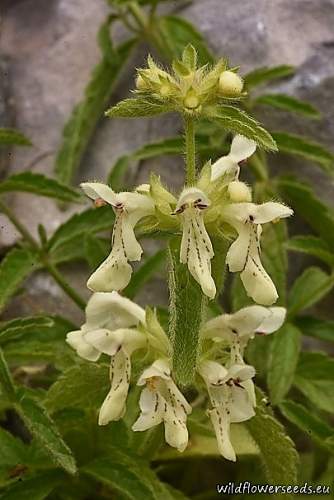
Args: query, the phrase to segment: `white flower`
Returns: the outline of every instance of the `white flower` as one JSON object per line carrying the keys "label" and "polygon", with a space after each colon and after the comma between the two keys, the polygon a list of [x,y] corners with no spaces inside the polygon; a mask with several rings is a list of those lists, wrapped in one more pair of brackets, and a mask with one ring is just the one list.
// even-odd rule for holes
{"label": "white flower", "polygon": [[203,361],[199,366],[198,371],[206,383],[211,402],[213,408],[208,412],[214,428],[220,453],[228,460],[235,461],[236,457],[230,438],[230,423],[242,422],[251,418],[255,415],[254,408],[255,403],[251,386],[248,384],[255,375],[255,371],[253,367],[245,364],[232,364],[228,370],[217,362],[213,361]]}
{"label": "white flower", "polygon": [[191,407],[188,403],[171,378],[171,370],[168,361],[164,359],[159,359],[143,372],[138,381],[138,385],[146,385],[141,394],[139,403],[140,405],[141,413],[139,417],[132,427],[133,431],[143,431],[164,422],[165,432],[165,440],[171,446],[176,448],[180,451],[184,451],[188,442],[188,432],[186,424],[187,414],[191,413]]}
{"label": "white flower", "polygon": [[231,363],[243,363],[243,351],[249,339],[254,338],[255,333],[266,334],[270,334],[279,329],[282,325],[285,319],[286,313],[286,309],[282,307],[275,307],[267,308],[257,305],[253,305],[241,309],[233,314],[222,314],[208,321],[204,326],[201,332],[202,338],[211,338],[217,341],[224,339],[230,343],[231,349]]}
{"label": "white flower", "polygon": [[127,261],[137,261],[141,259],[142,249],[135,236],[134,227],[140,219],[154,213],[154,204],[149,196],[135,192],[126,192],[116,193],[107,185],[95,182],[93,183],[82,183],[81,186],[87,196],[95,200],[102,200],[113,206],[115,214],[115,219],[112,238],[112,249],[110,254],[107,258],[90,277],[87,283],[88,288],[94,291],[107,292],[114,290],[122,290],[127,286],[131,278],[132,268]]}
{"label": "white flower", "polygon": [[204,224],[203,217],[203,211],[211,204],[204,192],[197,188],[193,187],[191,188],[186,188],[182,191],[175,209],[175,214],[180,214],[183,230],[180,253],[180,263],[187,264],[190,272],[193,277],[200,285],[204,294],[213,299],[216,293],[216,289],[214,281],[211,275],[211,260],[214,255],[212,245]]}
{"label": "white flower", "polygon": [[250,157],[256,151],[256,143],[252,140],[248,139],[241,135],[236,135],[233,140],[231,145],[230,152],[227,156],[223,156],[214,163],[211,168],[211,181],[215,181],[222,176],[226,176],[226,182],[233,181],[238,178],[240,169],[238,164]]}
{"label": "white flower", "polygon": [[145,311],[133,302],[114,291],[110,293],[94,293],[88,303],[86,309],[86,321],[80,330],[68,333],[66,340],[70,346],[74,348],[82,358],[96,362],[103,352],[111,357],[110,374],[111,388],[101,407],[99,415],[99,425],[105,425],[111,421],[119,419],[123,417],[130,382],[131,368],[130,356],[135,350],[145,347],[147,343],[146,336],[135,327],[145,323]]}
{"label": "white flower", "polygon": [[276,289],[270,277],[263,268],[260,258],[261,249],[260,246],[260,236],[262,231],[261,224],[291,216],[293,212],[289,207],[275,202],[269,202],[259,205],[251,203],[233,203],[225,207],[221,217],[238,231],[238,237],[232,244],[227,254],[226,261],[231,272],[241,272],[241,279],[248,295],[256,302],[263,305],[270,305],[274,303],[278,297]]}

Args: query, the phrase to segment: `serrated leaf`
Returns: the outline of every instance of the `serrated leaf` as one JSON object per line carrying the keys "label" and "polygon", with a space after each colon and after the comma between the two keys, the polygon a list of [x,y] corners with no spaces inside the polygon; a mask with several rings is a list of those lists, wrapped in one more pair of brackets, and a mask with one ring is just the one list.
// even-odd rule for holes
{"label": "serrated leaf", "polygon": [[253,140],[260,146],[267,150],[277,151],[277,146],[274,139],[272,137],[256,120],[243,111],[235,107],[226,105],[221,105],[218,107],[208,111],[208,118],[210,118],[227,131],[243,135],[248,138]]}
{"label": "serrated leaf", "polygon": [[[283,426],[275,419],[262,401],[260,395],[256,411],[256,416],[245,423],[246,427],[259,447],[261,455],[260,455],[266,478],[269,484],[294,485],[297,481],[298,454],[291,439],[286,434]],[[292,495],[286,495],[287,498],[292,498]],[[279,494],[272,497],[280,498]]]}
{"label": "serrated leaf", "polygon": [[271,402],[276,405],[282,401],[284,397],[288,392],[293,382],[301,347],[301,331],[292,324],[287,323],[277,332],[275,332],[271,345],[270,352],[270,359],[267,380]]}
{"label": "serrated leaf", "polygon": [[334,154],[321,145],[304,137],[283,132],[272,132],[272,135],[276,142],[279,150],[281,152],[299,156],[305,159],[315,162],[325,171],[332,174],[334,167]]}
{"label": "serrated leaf", "polygon": [[319,268],[315,267],[309,267],[295,281],[290,291],[288,301],[289,306],[288,310],[289,316],[294,316],[299,312],[317,303],[326,295],[330,292],[334,285],[334,276],[326,273]]}
{"label": "serrated leaf", "polygon": [[334,441],[329,441],[334,438],[334,429],[318,416],[314,415],[306,408],[302,405],[293,401],[284,401],[279,405],[279,409],[286,418],[304,432],[319,445],[328,449],[329,451],[334,452]]}
{"label": "serrated leaf", "polygon": [[330,251],[329,247],[323,239],[310,235],[303,235],[290,238],[285,244],[286,248],[291,251],[299,252],[316,257],[320,259],[325,262],[331,266],[334,264],[334,253]]}
{"label": "serrated leaf", "polygon": [[294,322],[302,332],[305,335],[320,339],[325,341],[334,342],[334,320],[324,320],[316,317],[310,316],[300,316],[295,318]]}
{"label": "serrated leaf", "polygon": [[4,145],[23,146],[31,146],[32,144],[30,140],[23,134],[19,131],[14,129],[8,128],[2,128],[1,126],[0,131],[0,146]]}
{"label": "serrated leaf", "polygon": [[18,464],[25,464],[26,454],[25,446],[23,441],[13,435],[1,427],[0,428],[0,447],[1,451],[0,456],[0,466],[14,466]]}
{"label": "serrated leaf", "polygon": [[56,251],[61,254],[61,247],[73,242],[79,246],[81,246],[81,240],[87,233],[94,234],[98,232],[112,229],[114,218],[114,213],[111,207],[107,205],[99,208],[88,209],[78,214],[74,215],[58,228],[49,241],[48,248],[52,256]]}
{"label": "serrated leaf", "polygon": [[19,318],[0,323],[0,343],[4,343],[10,341],[16,340],[24,335],[28,335],[37,331],[41,327],[50,327],[54,325],[54,321],[51,317],[43,316],[36,316],[34,317],[29,317]]}
{"label": "serrated leaf", "polygon": [[163,261],[166,261],[166,253],[164,250],[160,250],[148,258],[141,266],[132,276],[131,281],[127,287],[125,288],[124,293],[128,298],[133,299],[147,281],[151,280],[153,275],[162,268]]}
{"label": "serrated leaf", "polygon": [[268,105],[273,107],[279,109],[296,113],[310,118],[317,119],[321,118],[320,112],[313,106],[307,102],[303,101],[291,96],[284,94],[266,94],[256,98],[253,104],[257,104]]}
{"label": "serrated leaf", "polygon": [[294,384],[314,405],[322,410],[332,413],[334,412],[334,402],[333,398],[334,388],[334,360],[323,353],[302,353],[297,368]]}
{"label": "serrated leaf", "polygon": [[110,244],[105,245],[103,241],[92,234],[85,234],[84,244],[85,252],[86,259],[89,265],[92,270],[96,269],[107,256],[110,249]]}
{"label": "serrated leaf", "polygon": [[164,113],[171,112],[175,110],[175,108],[172,104],[159,102],[155,101],[151,101],[145,98],[136,97],[138,98],[131,98],[125,99],[106,111],[105,115],[111,118],[116,117],[121,118],[125,118],[146,117],[155,116]]}
{"label": "serrated leaf", "polygon": [[36,441],[40,446],[50,457],[54,463],[62,468],[70,474],[75,474],[77,469],[76,468],[75,460],[70,449],[63,440],[59,432],[54,423],[47,413],[44,407],[38,402],[24,395],[23,398],[16,404],[15,408]]}
{"label": "serrated leaf", "polygon": [[95,67],[90,80],[85,90],[85,94],[83,99],[74,109],[71,116],[65,126],[63,132],[63,141],[58,152],[55,165],[55,172],[58,178],[67,185],[70,182],[79,165],[100,118],[102,117],[112,95],[120,73],[123,67],[127,62],[134,46],[136,40],[128,40],[113,51],[112,55],[103,57],[100,63]]}
{"label": "serrated leaf", "polygon": [[293,178],[287,177],[278,178],[278,187],[280,192],[285,199],[311,227],[316,232],[327,242],[331,249],[334,247],[334,215],[326,205],[321,201],[317,197],[310,186]]}
{"label": "serrated leaf", "polygon": [[42,500],[48,497],[57,485],[64,481],[64,477],[60,471],[47,471],[36,476],[21,479],[20,481],[12,483],[1,495],[2,500]]}
{"label": "serrated leaf", "polygon": [[174,496],[166,486],[166,485],[159,480],[154,471],[150,469],[149,464],[129,451],[127,452],[115,448],[107,458],[99,458],[84,467],[81,471],[116,491],[122,498],[130,500],[173,500]]}
{"label": "serrated leaf", "polygon": [[181,58],[185,47],[190,43],[196,50],[199,64],[202,65],[213,62],[213,57],[203,36],[198,31],[195,26],[185,19],[174,15],[168,15],[159,18],[156,26],[154,27],[159,31],[161,42],[161,49],[169,60]]}
{"label": "serrated leaf", "polygon": [[84,409],[91,408],[99,408],[109,389],[109,378],[108,373],[109,367],[106,365],[100,365],[89,363],[81,363],[65,371],[49,389],[45,401],[45,405],[50,412],[54,412],[68,407],[73,408],[80,408]]}
{"label": "serrated leaf", "polygon": [[73,202],[79,202],[81,198],[81,194],[75,190],[53,179],[38,173],[34,173],[27,171],[11,176],[0,183],[0,193],[13,192],[27,192],[42,196],[54,198],[62,201]]}
{"label": "serrated leaf", "polygon": [[278,65],[280,66],[258,68],[250,72],[243,77],[246,87],[250,88],[279,79],[294,75],[295,70],[293,66],[285,65]]}
{"label": "serrated leaf", "polygon": [[15,293],[26,278],[32,273],[40,267],[38,263],[38,258],[37,254],[25,249],[14,248],[13,250],[9,251],[0,263],[0,310],[2,310],[10,299]]}

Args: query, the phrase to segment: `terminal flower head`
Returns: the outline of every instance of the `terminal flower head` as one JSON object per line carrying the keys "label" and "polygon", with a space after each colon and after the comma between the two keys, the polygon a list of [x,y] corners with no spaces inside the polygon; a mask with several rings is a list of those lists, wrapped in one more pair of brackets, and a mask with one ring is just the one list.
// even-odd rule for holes
{"label": "terminal flower head", "polygon": [[110,373],[111,388],[103,403],[99,413],[99,425],[105,425],[113,420],[118,420],[123,416],[129,387],[131,371],[131,355],[134,351],[145,347],[147,343],[146,337],[137,327],[145,322],[145,311],[133,302],[115,292],[102,292],[93,294],[86,307],[86,321],[79,330],[68,333],[66,341],[83,358],[90,361],[97,361],[102,353],[111,356]]}
{"label": "terminal flower head", "polygon": [[256,302],[263,305],[271,305],[279,298],[274,284],[262,265],[260,258],[261,251],[260,244],[260,238],[262,231],[261,224],[288,217],[294,213],[289,207],[282,204],[274,202],[269,202],[258,205],[246,202],[244,203],[231,203],[224,208],[222,216],[223,220],[232,226],[238,232],[238,237],[232,244],[228,251],[226,261],[231,272],[240,272],[241,279],[248,295]]}
{"label": "terminal flower head", "polygon": [[232,141],[232,142],[229,154],[218,159],[211,167],[211,180],[214,181],[224,176],[228,182],[238,179],[240,169],[239,164],[251,156],[256,150],[256,142],[241,135],[236,135]]}
{"label": "terminal flower head", "polygon": [[135,237],[134,228],[138,221],[144,217],[154,213],[154,204],[150,197],[145,194],[141,194],[137,192],[126,192],[116,193],[108,186],[101,183],[94,182],[92,183],[82,183],[81,186],[87,196],[98,202],[101,200],[112,206],[115,213],[115,219],[112,238],[112,249],[110,254],[106,259],[89,278],[87,285],[92,291],[101,292],[109,292],[113,290],[122,290],[127,286],[131,277],[132,269],[128,261],[137,261],[141,259],[142,249]]}
{"label": "terminal flower head", "polygon": [[141,412],[140,416],[133,425],[132,429],[135,431],[143,431],[155,426],[163,422],[165,429],[165,440],[171,446],[176,448],[180,451],[184,451],[188,442],[188,432],[186,424],[187,416],[191,411],[191,407],[186,400],[173,381],[171,375],[171,370],[169,362],[163,358],[157,360],[148,368],[144,371],[138,381],[138,385],[146,385],[141,394],[139,403]]}
{"label": "terminal flower head", "polygon": [[236,455],[230,437],[230,424],[233,423],[246,421],[255,415],[252,388],[249,389],[248,382],[251,382],[256,372],[252,366],[243,364],[233,364],[228,369],[216,362],[207,360],[200,363],[198,371],[204,380],[206,384],[212,406],[212,409],[208,411],[210,417],[215,431],[219,451],[227,460],[236,461]]}
{"label": "terminal flower head", "polygon": [[214,254],[212,245],[204,224],[203,215],[204,210],[209,207],[210,201],[203,191],[195,187],[190,187],[183,190],[180,196],[174,213],[180,215],[183,233],[182,237],[180,255],[180,262],[188,265],[188,268],[193,277],[200,285],[204,294],[213,299],[216,293],[216,289],[214,281],[211,275],[211,260]]}

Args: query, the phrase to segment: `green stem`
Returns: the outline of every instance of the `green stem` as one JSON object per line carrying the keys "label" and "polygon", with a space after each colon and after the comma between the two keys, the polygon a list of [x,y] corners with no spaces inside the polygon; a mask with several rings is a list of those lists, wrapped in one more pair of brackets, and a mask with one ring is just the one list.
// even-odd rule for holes
{"label": "green stem", "polygon": [[69,297],[82,309],[84,310],[86,305],[84,300],[77,293],[64,279],[59,272],[55,266],[49,262],[47,258],[48,256],[43,253],[38,243],[25,226],[18,220],[16,216],[12,211],[5,203],[0,200],[0,211],[5,214],[26,241],[30,244],[31,248],[38,252],[41,262],[45,268]]}
{"label": "green stem", "polygon": [[186,165],[186,183],[188,187],[194,184],[196,180],[196,167],[195,144],[195,132],[194,121],[193,117],[185,116],[184,123],[185,121],[185,143]]}
{"label": "green stem", "polygon": [[58,284],[69,297],[77,304],[80,309],[85,310],[86,304],[84,300],[81,297],[68,283],[59,272],[57,268],[46,259],[42,259],[45,268]]}
{"label": "green stem", "polygon": [[128,8],[139,27],[145,32],[148,26],[148,20],[146,15],[144,12],[136,2],[131,2],[128,6]]}

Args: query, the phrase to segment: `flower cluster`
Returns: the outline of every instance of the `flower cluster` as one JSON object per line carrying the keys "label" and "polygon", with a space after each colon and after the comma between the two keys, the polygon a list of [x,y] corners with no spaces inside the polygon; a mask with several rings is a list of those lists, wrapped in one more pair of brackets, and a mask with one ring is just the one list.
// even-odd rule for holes
{"label": "flower cluster", "polygon": [[[82,358],[96,363],[102,354],[110,357],[110,389],[99,412],[99,425],[122,418],[126,409],[126,401],[131,381],[131,357],[143,354],[140,358],[143,371],[137,380],[138,386],[144,386],[139,400],[140,414],[132,427],[134,431],[143,431],[164,422],[166,442],[182,452],[188,445],[187,416],[193,409],[173,380],[173,347],[171,341],[159,323],[156,313],[150,309],[145,310],[120,294],[130,282],[132,271],[130,262],[140,260],[143,251],[135,233],[136,226],[141,226],[142,231],[159,230],[181,235],[180,262],[187,266],[192,277],[200,286],[203,293],[211,300],[216,296],[216,287],[211,271],[211,262],[215,252],[210,237],[217,235],[233,240],[227,253],[226,262],[231,272],[239,272],[247,294],[258,304],[244,308],[233,314],[223,314],[207,321],[201,328],[200,335],[201,349],[196,368],[196,383],[198,388],[206,388],[210,402],[209,415],[215,432],[220,452],[227,459],[235,461],[236,457],[230,437],[230,424],[247,420],[253,416],[256,403],[253,379],[256,370],[244,362],[244,351],[248,341],[257,334],[269,334],[279,329],[285,319],[285,308],[270,307],[278,297],[275,286],[262,265],[260,241],[262,225],[292,215],[292,210],[286,206],[272,201],[258,205],[252,202],[251,188],[239,180],[240,164],[255,152],[256,146],[253,141],[237,134],[232,141],[230,153],[212,164],[205,164],[195,185],[183,189],[178,198],[163,187],[157,177],[152,176],[149,185],[142,185],[133,192],[115,193],[110,186],[97,182],[83,183],[81,188],[97,205],[110,204],[115,214],[110,255],[89,278],[86,286],[94,292],[86,307],[86,320],[81,329],[68,334],[67,341]],[[151,62],[151,69],[155,70],[155,76],[142,70],[137,87],[166,84],[166,91],[175,84]]]}

